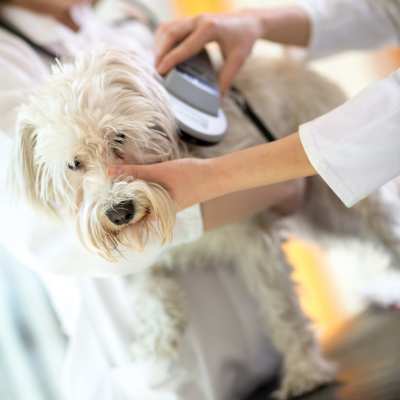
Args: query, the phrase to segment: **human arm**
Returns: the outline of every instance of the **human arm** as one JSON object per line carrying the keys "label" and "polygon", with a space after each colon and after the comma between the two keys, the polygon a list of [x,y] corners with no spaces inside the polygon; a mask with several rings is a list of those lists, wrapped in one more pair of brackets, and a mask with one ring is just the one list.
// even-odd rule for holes
{"label": "human arm", "polygon": [[300,126],[299,132],[273,143],[262,145],[217,159],[213,163],[220,179],[210,185],[211,193],[226,191],[242,190],[251,187],[285,181],[296,178],[319,174],[347,207],[352,206],[386,183],[400,175],[400,137],[399,133],[400,119],[400,69],[386,78],[372,84],[346,103],[321,117]]}
{"label": "human arm", "polygon": [[[350,206],[398,173],[393,152],[396,147],[391,147],[391,143],[396,143],[398,137],[390,126],[397,113],[393,108],[398,100],[397,95],[399,91],[397,78],[393,76],[369,89],[368,95],[361,94],[359,99],[355,99],[326,117],[300,128],[302,140],[311,163],[343,201]],[[305,0],[300,3],[309,14],[312,22],[312,37],[309,50],[311,56],[316,57],[351,48],[376,47],[396,42],[400,3],[391,0],[383,1],[359,1],[339,0],[330,2],[315,0]],[[176,176],[166,178],[167,182],[173,182],[186,169],[185,181],[181,190],[184,191],[185,184],[198,174],[202,174],[205,166],[194,163],[190,160],[178,161],[174,168]],[[385,164],[381,158],[374,158],[374,141],[383,155],[386,150],[391,163]],[[155,167],[153,179],[157,180],[157,167],[160,179],[167,177],[163,166]],[[204,193],[196,193],[198,189],[192,186],[187,196],[200,198]],[[370,131],[377,115],[379,115],[378,130]],[[347,115],[340,130],[335,122],[340,122],[342,113]],[[355,156],[361,149],[363,165],[357,165],[359,160]],[[341,179],[335,178],[335,169],[340,169]],[[341,154],[347,154],[347,159],[337,162]],[[373,163],[368,164],[368,160],[374,160],[380,164],[372,167]],[[321,161],[321,157],[329,154],[330,160]],[[207,186],[198,179],[200,189]],[[374,177],[365,184],[365,177]],[[347,181],[345,189],[341,181]],[[386,102],[392,106],[388,109],[385,105]],[[378,100],[374,103],[374,92]],[[212,173],[206,177],[211,180]],[[364,176],[357,176],[357,171]],[[210,196],[214,195],[211,189]],[[182,168],[177,167],[181,163]],[[381,135],[385,136],[383,141]],[[248,173],[252,173],[249,168]]]}
{"label": "human arm", "polygon": [[[149,166],[116,166],[110,167],[110,175],[128,174],[145,180],[157,182],[167,188],[177,205],[177,209],[181,210],[193,204],[206,202],[234,192],[243,191],[311,175],[315,173],[305,154],[304,150],[300,142],[298,133],[272,143],[261,145],[212,159],[203,160],[190,158],[176,160]],[[249,198],[258,194],[250,191],[248,194]],[[264,198],[265,208],[268,200]],[[207,204],[212,207],[212,201]]]}
{"label": "human arm", "polygon": [[400,137],[399,133],[400,119],[400,70],[385,79],[372,84],[357,96],[331,112],[300,127],[299,132],[280,140],[208,160],[185,159],[148,166],[127,166],[125,172],[136,177],[161,183],[168,189],[176,202],[179,210],[198,202],[205,202],[225,194],[285,181],[318,173],[347,206],[351,206],[400,174]]}
{"label": "human arm", "polygon": [[220,73],[219,80],[221,91],[225,92],[250,53],[255,42],[259,39],[263,39],[282,44],[308,47],[309,58],[316,58],[352,49],[371,49],[398,43],[400,27],[400,4],[395,0],[336,0],[332,1],[316,0],[298,0],[298,4],[291,6],[264,8],[244,10],[226,14],[210,15],[203,15],[170,22],[161,25],[156,34],[156,65],[160,73],[164,74],[177,64],[195,54],[208,43],[214,41],[218,43],[225,60]]}
{"label": "human arm", "polygon": [[203,15],[170,22],[161,25],[156,34],[156,65],[159,72],[163,75],[174,66],[200,51],[208,42],[217,41],[225,60],[218,79],[222,93],[226,91],[240,68],[250,53],[255,42],[259,39],[266,39],[285,44],[291,44],[306,47],[309,41],[310,23],[308,15],[301,7],[292,6],[286,7],[237,11],[232,13],[213,15]]}

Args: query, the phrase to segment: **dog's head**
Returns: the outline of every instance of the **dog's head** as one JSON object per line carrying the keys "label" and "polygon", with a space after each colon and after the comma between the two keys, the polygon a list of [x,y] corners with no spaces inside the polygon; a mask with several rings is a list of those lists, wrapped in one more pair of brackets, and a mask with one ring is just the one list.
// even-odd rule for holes
{"label": "dog's head", "polygon": [[113,49],[103,49],[81,57],[72,65],[55,67],[51,79],[29,101],[19,112],[18,134],[13,165],[13,181],[19,194],[25,195],[29,202],[50,213],[63,216],[67,213],[75,217],[82,242],[91,249],[110,259],[115,258],[121,245],[141,247],[154,234],[163,242],[170,239],[175,219],[175,212],[172,201],[165,190],[157,184],[125,177],[112,178],[107,175],[107,167],[112,164],[124,163],[141,164],[158,162],[179,157],[179,150],[174,119],[169,109],[166,94],[156,79],[152,70],[135,54]]}

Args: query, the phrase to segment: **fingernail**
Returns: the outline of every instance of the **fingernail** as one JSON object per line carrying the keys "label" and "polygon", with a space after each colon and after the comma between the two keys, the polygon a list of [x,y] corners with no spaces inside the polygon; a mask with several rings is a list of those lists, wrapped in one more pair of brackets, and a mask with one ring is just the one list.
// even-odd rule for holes
{"label": "fingernail", "polygon": [[108,174],[111,176],[117,176],[122,174],[123,172],[123,170],[121,166],[110,166],[108,169]]}
{"label": "fingernail", "polygon": [[161,62],[157,67],[158,72],[162,75],[163,74],[166,72],[166,64],[163,62]]}

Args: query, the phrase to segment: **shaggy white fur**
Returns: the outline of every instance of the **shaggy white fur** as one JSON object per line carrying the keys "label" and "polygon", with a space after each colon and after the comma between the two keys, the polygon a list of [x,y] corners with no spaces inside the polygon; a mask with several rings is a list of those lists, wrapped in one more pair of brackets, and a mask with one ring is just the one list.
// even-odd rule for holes
{"label": "shaggy white fur", "polygon": [[[106,175],[108,163],[148,163],[180,157],[188,152],[198,157],[209,157],[264,142],[263,138],[228,97],[223,106],[229,120],[230,131],[223,143],[211,148],[197,148],[180,144],[166,94],[157,80],[154,71],[135,54],[117,49],[101,49],[78,58],[74,64],[55,67],[52,79],[20,110],[19,131],[13,166],[13,179],[17,193],[49,214],[68,215],[76,221],[82,243],[90,249],[109,259],[118,259],[120,249],[128,246],[137,249],[156,237],[164,243],[170,239],[175,217],[174,207],[166,191],[158,185],[124,177],[113,179]],[[130,278],[135,307],[136,335],[132,345],[132,357],[150,360],[174,360],[178,353],[179,345],[187,321],[179,287],[174,277],[174,270],[212,263],[229,268],[237,268],[259,305],[266,332],[284,356],[281,390],[276,395],[282,399],[301,394],[335,379],[335,368],[320,355],[319,346],[299,305],[281,249],[282,222],[268,211],[253,219],[207,234],[198,242],[175,249],[151,268]],[[299,125],[328,111],[346,100],[343,93],[334,85],[303,66],[284,60],[252,59],[244,68],[235,83],[244,93],[259,115],[276,135],[281,136],[296,130]],[[399,260],[399,248],[390,214],[394,207],[385,205],[385,197],[381,191],[352,210],[345,209],[320,179],[314,178],[308,182],[306,206],[299,217],[306,225],[308,234],[321,240],[332,235],[344,238],[358,236],[381,244],[397,265]]]}

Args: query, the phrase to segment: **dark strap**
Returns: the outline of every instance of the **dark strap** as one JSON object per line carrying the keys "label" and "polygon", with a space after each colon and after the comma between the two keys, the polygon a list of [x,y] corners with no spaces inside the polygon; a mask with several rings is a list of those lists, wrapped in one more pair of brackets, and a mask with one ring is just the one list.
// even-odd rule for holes
{"label": "dark strap", "polygon": [[0,28],[1,28],[5,30],[19,38],[25,42],[29,45],[35,50],[41,53],[50,58],[55,59],[59,58],[59,56],[53,52],[42,46],[36,43],[23,33],[21,32],[15,27],[11,24],[1,19],[0,20]]}
{"label": "dark strap", "polygon": [[230,91],[230,97],[240,109],[242,112],[258,130],[268,142],[276,141],[276,137],[274,135],[264,122],[260,118],[251,106],[240,90],[236,87],[232,87]]}

